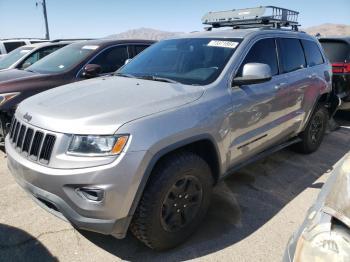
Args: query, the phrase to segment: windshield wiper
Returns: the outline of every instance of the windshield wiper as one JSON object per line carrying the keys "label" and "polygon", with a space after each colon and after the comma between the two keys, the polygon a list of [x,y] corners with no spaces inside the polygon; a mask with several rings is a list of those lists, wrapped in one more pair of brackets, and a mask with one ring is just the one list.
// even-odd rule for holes
{"label": "windshield wiper", "polygon": [[151,76],[143,76],[137,77],[137,78],[149,80],[156,81],[171,83],[180,83],[176,81],[168,78],[153,76],[149,75]]}
{"label": "windshield wiper", "polygon": [[119,73],[115,73],[112,75],[117,76],[131,78],[135,78],[135,76],[131,74]]}

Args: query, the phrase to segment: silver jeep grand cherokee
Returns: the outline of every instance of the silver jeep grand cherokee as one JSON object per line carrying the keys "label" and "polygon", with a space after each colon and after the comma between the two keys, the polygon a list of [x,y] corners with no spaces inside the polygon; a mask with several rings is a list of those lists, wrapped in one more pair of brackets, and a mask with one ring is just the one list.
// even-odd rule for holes
{"label": "silver jeep grand cherokee", "polygon": [[123,238],[129,228],[137,238],[153,249],[161,250],[176,246],[192,234],[204,216],[209,205],[213,186],[221,179],[243,165],[289,145],[304,153],[311,153],[319,147],[324,135],[329,116],[328,100],[331,89],[331,67],[316,39],[302,32],[272,28],[220,30],[189,34],[176,38],[162,41],[147,49],[113,75],[67,85],[31,97],[19,105],[9,134],[6,138],[9,168],[19,184],[44,208],[79,228]]}

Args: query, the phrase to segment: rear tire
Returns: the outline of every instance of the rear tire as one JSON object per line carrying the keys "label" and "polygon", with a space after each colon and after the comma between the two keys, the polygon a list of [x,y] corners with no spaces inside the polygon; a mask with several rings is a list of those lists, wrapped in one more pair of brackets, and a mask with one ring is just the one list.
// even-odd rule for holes
{"label": "rear tire", "polygon": [[132,233],[141,241],[150,248],[157,250],[163,250],[175,247],[185,241],[197,228],[204,217],[209,206],[213,184],[213,180],[210,168],[206,162],[196,154],[189,152],[181,152],[168,156],[158,164],[153,171],[133,218],[130,228]]}
{"label": "rear tire", "polygon": [[322,142],[326,131],[329,119],[329,114],[327,109],[323,105],[319,105],[313,113],[304,131],[299,135],[302,141],[294,145],[294,149],[298,152],[305,154],[309,154],[314,152],[318,149]]}

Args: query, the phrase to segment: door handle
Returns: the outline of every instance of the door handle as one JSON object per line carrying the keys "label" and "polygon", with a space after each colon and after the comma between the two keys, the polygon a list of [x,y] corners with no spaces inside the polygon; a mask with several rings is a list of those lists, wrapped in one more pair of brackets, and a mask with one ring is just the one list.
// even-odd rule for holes
{"label": "door handle", "polygon": [[309,75],[309,78],[316,78],[317,74],[316,73],[312,73],[314,74]]}
{"label": "door handle", "polygon": [[276,84],[274,88],[276,89],[274,90],[277,90],[281,89],[285,84],[286,86],[286,83],[278,83],[280,84]]}

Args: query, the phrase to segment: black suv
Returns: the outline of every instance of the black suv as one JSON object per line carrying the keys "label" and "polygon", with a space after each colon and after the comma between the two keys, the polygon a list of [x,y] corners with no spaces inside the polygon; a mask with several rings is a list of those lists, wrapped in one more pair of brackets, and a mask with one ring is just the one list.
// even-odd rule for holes
{"label": "black suv", "polygon": [[154,41],[142,40],[123,40],[99,39],[79,42],[68,45],[49,55],[24,70],[13,69],[0,72],[0,142],[2,142],[7,132],[14,112],[18,104],[23,100],[31,96],[55,87],[82,80],[112,73],[124,65],[127,60],[132,58],[155,42]]}
{"label": "black suv", "polygon": [[332,64],[333,72],[333,88],[335,92],[342,100],[342,104],[339,109],[344,110],[350,110],[350,36],[348,37],[330,37],[320,38],[319,40],[327,56]]}

